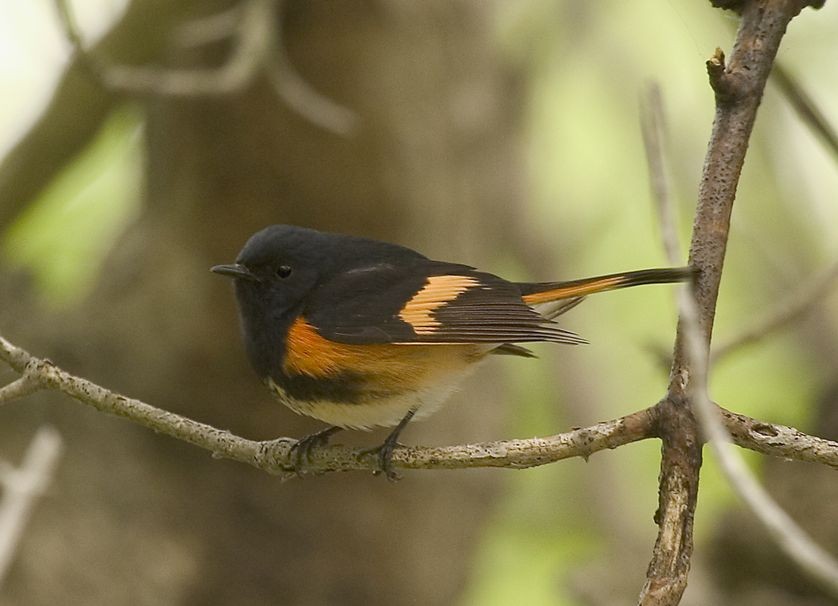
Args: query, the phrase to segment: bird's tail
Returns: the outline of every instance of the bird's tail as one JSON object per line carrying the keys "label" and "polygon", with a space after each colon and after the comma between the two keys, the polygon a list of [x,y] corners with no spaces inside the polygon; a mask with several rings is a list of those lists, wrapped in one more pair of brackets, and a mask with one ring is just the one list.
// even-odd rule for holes
{"label": "bird's tail", "polygon": [[641,285],[650,284],[681,282],[690,280],[695,274],[696,270],[691,267],[650,269],[626,272],[562,282],[538,283],[518,283],[524,302],[530,305],[537,305],[567,299],[574,299],[601,292]]}

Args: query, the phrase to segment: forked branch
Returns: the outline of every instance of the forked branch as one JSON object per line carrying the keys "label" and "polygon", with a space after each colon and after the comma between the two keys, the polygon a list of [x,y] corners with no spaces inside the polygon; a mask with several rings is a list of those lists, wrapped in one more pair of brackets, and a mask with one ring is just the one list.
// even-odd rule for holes
{"label": "forked branch", "polygon": [[[741,21],[729,63],[719,48],[707,63],[710,84],[715,92],[716,110],[701,181],[690,249],[690,263],[699,271],[694,287],[698,331],[704,347],[709,347],[730,225],[730,218],[740,175],[759,104],[779,46],[788,24],[808,3],[802,0],[745,0],[724,5],[741,12]],[[656,515],[659,531],[639,603],[643,605],[673,605],[679,603],[687,582],[693,546],[693,527],[701,463],[702,441],[690,398],[694,368],[688,349],[683,317],[679,322],[668,393],[661,403],[661,435],[663,442],[658,511]]]}

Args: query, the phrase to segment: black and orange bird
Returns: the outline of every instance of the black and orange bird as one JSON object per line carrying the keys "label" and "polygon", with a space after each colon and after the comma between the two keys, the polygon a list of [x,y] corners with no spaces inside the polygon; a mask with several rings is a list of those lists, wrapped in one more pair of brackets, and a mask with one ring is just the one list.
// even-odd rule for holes
{"label": "black and orange bird", "polygon": [[400,245],[286,225],[272,225],[251,236],[234,263],[214,266],[212,272],[233,277],[247,354],[257,374],[281,402],[296,412],[327,422],[331,426],[297,443],[297,469],[314,445],[324,444],[333,433],[345,428],[368,430],[375,427],[395,427],[378,450],[380,469],[392,480],[391,455],[401,431],[412,418],[424,418],[438,409],[465,376],[492,353],[535,357],[518,343],[547,341],[568,344],[584,343],[583,339],[557,325],[553,319],[576,305],[589,294],[638,285],[687,281],[693,273],[690,268],[649,269],[562,282],[529,283],[511,282],[464,264],[435,261]]}

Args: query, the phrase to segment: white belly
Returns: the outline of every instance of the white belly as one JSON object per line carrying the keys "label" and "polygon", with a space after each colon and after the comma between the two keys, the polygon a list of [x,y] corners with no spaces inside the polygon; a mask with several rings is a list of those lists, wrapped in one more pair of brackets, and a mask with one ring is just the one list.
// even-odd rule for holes
{"label": "white belly", "polygon": [[[447,373],[437,378],[429,387],[416,391],[409,391],[394,396],[380,397],[372,397],[357,403],[345,403],[328,400],[298,400],[289,396],[279,385],[268,379],[267,384],[278,399],[296,413],[316,418],[328,424],[345,428],[368,430],[377,427],[392,427],[398,424],[410,410],[415,410],[415,418],[420,419],[428,416],[440,408],[456,389],[463,378],[468,375],[470,371],[459,368],[457,373]],[[472,363],[468,368],[474,368],[478,364]]]}

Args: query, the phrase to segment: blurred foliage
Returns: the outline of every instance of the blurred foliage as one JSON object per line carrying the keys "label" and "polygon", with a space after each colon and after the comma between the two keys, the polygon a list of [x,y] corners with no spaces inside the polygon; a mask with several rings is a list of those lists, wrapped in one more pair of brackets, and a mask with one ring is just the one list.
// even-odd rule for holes
{"label": "blurred foliage", "polygon": [[[531,201],[522,211],[532,218],[533,236],[567,275],[534,276],[539,279],[561,279],[663,264],[638,122],[638,102],[648,80],[661,83],[669,120],[669,161],[680,209],[679,232],[686,252],[692,211],[713,114],[713,101],[702,64],[716,46],[730,47],[735,20],[704,3],[685,0],[587,3],[535,0],[498,5],[498,39],[531,83],[525,112]],[[590,512],[590,495],[610,495],[623,517],[613,522],[651,545],[659,459],[657,444],[646,443],[596,455],[591,463],[570,460],[544,469],[508,473],[506,495],[486,533],[463,604],[486,606],[513,603],[567,605],[575,603],[556,570],[570,570],[604,553],[609,541],[596,512]],[[717,318],[716,335],[732,335],[803,275],[814,273],[836,254],[838,175],[834,163],[772,88],[762,107],[741,185]],[[504,365],[511,381],[509,411],[515,436],[552,434],[573,425],[614,417],[653,403],[665,386],[666,368],[655,351],[669,351],[676,319],[671,289],[663,287],[622,292],[592,299],[564,319],[564,325],[588,338],[592,345],[571,349],[537,347],[542,364],[509,359]],[[49,187],[4,236],[3,251],[12,263],[30,268],[47,300],[67,304],[83,296],[97,275],[101,261],[129,221],[137,217],[142,161],[140,113],[128,106],[111,118],[95,143]],[[719,402],[743,413],[804,427],[827,366],[816,364],[799,339],[784,333],[723,360],[713,372],[712,393]],[[794,23],[779,56],[819,100],[838,98],[838,81],[829,77],[838,61],[833,35],[838,7],[834,1],[818,12],[806,11]],[[703,472],[696,530],[704,538],[731,497],[709,457]],[[592,377],[583,401],[564,412],[567,402],[556,402],[550,387],[560,365],[571,362]],[[599,472],[605,465],[612,483],[596,488]],[[518,266],[514,258],[500,257],[496,269]]]}
{"label": "blurred foliage", "polygon": [[40,199],[31,204],[5,235],[3,251],[12,265],[27,267],[31,271],[45,299],[54,305],[68,305],[84,296],[97,278],[102,261],[129,221],[139,213],[142,161],[141,115],[137,108],[125,106],[105,123],[98,137],[44,192]]}

